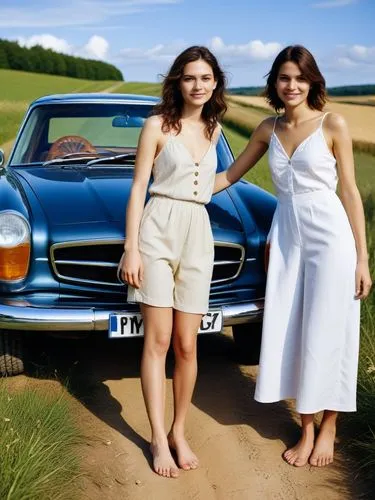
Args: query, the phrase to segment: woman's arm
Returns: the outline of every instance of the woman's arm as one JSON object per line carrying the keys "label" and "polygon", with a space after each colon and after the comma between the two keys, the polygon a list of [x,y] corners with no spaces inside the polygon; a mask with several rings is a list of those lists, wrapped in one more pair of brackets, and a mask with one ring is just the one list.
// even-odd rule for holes
{"label": "woman's arm", "polygon": [[369,293],[372,284],[369,271],[365,229],[365,222],[363,206],[360,194],[356,184],[354,162],[352,147],[352,142],[348,127],[343,117],[335,113],[330,113],[326,119],[326,126],[330,133],[332,138],[332,144],[334,156],[336,157],[339,182],[339,191],[342,202],[349,219],[355,240],[357,253],[356,284],[356,298],[361,299],[365,298]]}
{"label": "woman's arm", "polygon": [[126,238],[124,247],[125,251],[125,257],[123,261],[121,273],[123,279],[132,286],[139,288],[143,273],[142,263],[138,247],[139,227],[142,216],[147,189],[151,174],[153,164],[161,131],[160,126],[160,120],[156,115],[147,119],[141,132],[139,140],[134,171],[134,176],[126,212]]}
{"label": "woman's arm", "polygon": [[216,175],[213,193],[220,192],[239,180],[245,173],[255,165],[268,149],[269,137],[273,126],[274,118],[267,118],[253,132],[246,147],[236,160],[227,170]]}

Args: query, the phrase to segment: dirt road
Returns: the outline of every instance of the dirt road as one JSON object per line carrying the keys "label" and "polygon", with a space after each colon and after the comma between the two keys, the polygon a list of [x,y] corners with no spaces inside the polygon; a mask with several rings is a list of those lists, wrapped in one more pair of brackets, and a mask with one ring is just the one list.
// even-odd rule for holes
{"label": "dirt road", "polygon": [[[285,403],[262,405],[253,400],[256,367],[239,367],[232,359],[233,340],[228,336],[199,337],[199,375],[188,422],[188,437],[202,464],[197,471],[181,472],[179,479],[159,478],[150,468],[148,445],[150,434],[142,396],[139,376],[140,340],[108,340],[99,338],[82,341],[48,340],[48,358],[39,353],[37,357],[39,377],[41,365],[50,373],[54,370],[59,380],[69,379],[72,404],[87,437],[86,444],[82,450],[86,474],[83,480],[82,499],[107,500],[237,500],[300,499],[323,500],[360,498],[352,488],[352,482],[343,457],[339,455],[335,464],[325,469],[306,467],[297,469],[286,464],[280,457],[285,447],[295,441],[298,429],[289,407]],[[171,380],[173,360],[170,355],[167,366],[167,423],[171,422]],[[51,385],[60,383],[35,378],[35,370],[24,380],[33,385]]]}

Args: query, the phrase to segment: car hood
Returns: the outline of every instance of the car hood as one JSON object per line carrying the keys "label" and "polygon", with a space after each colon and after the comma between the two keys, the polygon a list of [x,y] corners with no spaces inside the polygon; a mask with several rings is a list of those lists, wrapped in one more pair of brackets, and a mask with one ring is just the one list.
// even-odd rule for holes
{"label": "car hood", "polygon": [[[26,182],[34,192],[42,207],[50,227],[56,226],[97,223],[119,223],[123,226],[127,201],[129,197],[133,174],[132,168],[106,166],[102,168],[72,167],[52,166],[48,167],[31,167],[16,171],[22,183]],[[213,230],[242,232],[242,224],[237,211],[228,193],[224,192],[215,196],[208,207]]]}

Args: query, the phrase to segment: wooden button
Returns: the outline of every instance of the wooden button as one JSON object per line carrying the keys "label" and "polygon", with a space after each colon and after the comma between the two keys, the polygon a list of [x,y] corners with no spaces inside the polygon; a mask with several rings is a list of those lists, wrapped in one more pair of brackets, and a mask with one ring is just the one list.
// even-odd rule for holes
{"label": "wooden button", "polygon": [[195,166],[199,166],[199,162],[198,164],[196,161]]}
{"label": "wooden button", "polygon": [[196,196],[198,194],[197,190],[196,192],[195,190],[193,194]]}
{"label": "wooden button", "polygon": [[194,185],[198,185],[198,181],[196,181],[198,180],[194,181]]}
{"label": "wooden button", "polygon": [[197,176],[200,174],[197,172],[195,172],[194,175]]}

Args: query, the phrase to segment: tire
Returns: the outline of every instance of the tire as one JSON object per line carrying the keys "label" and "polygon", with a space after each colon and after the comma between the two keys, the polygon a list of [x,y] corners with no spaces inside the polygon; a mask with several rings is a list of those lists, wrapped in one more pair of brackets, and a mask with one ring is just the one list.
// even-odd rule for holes
{"label": "tire", "polygon": [[23,337],[20,332],[4,330],[0,330],[0,376],[14,376],[24,372],[24,352]]}
{"label": "tire", "polygon": [[235,349],[236,361],[241,364],[250,365],[256,365],[259,363],[261,339],[262,327],[262,323],[252,323],[250,324],[246,324],[236,325],[232,327],[233,337],[235,345]]}

